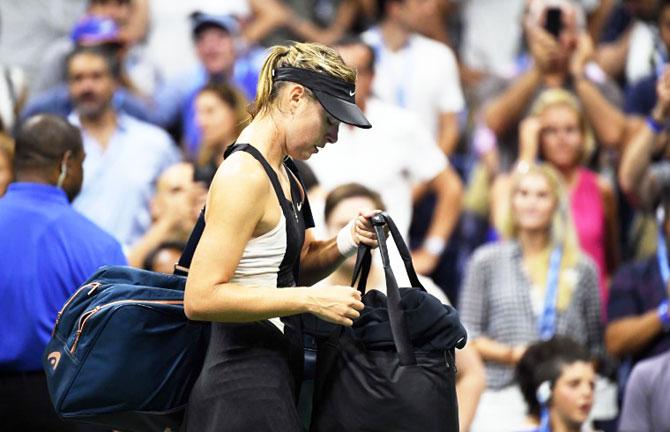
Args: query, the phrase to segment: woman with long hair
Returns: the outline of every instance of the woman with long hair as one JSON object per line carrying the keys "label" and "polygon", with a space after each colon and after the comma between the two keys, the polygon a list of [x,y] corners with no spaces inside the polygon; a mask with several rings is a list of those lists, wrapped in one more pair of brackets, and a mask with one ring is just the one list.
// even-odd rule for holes
{"label": "woman with long hair", "polygon": [[360,242],[376,248],[376,237],[369,220],[376,212],[367,211],[352,219],[334,238],[324,241],[315,241],[309,203],[291,158],[305,160],[327,144],[336,142],[340,121],[363,128],[371,126],[354,102],[356,73],[346,66],[334,50],[318,44],[298,43],[292,45],[272,47],[261,70],[252,120],[244,129],[218,169],[208,193],[205,218],[206,226],[194,255],[185,290],[184,305],[188,318],[213,322],[210,343],[202,371],[192,391],[184,427],[189,431],[302,431],[295,401],[301,380],[303,356],[300,314],[310,313],[333,323],[350,326],[363,308],[360,295],[353,287],[337,285],[307,287],[326,276],[356,251]]}
{"label": "woman with long hair", "polygon": [[[527,164],[515,172],[511,180],[510,202],[501,229],[505,241],[483,246],[476,250],[470,261],[462,290],[461,313],[471,341],[484,361],[487,372],[487,390],[483,395],[473,430],[513,430],[524,417],[524,405],[518,390],[513,384],[514,368],[529,343],[558,334],[569,334],[591,349],[594,355],[603,353],[602,330],[597,272],[592,260],[580,252],[559,174],[547,164]],[[496,423],[486,425],[477,421]]]}
{"label": "woman with long hair", "polygon": [[195,163],[200,167],[212,166],[216,168],[222,162],[225,149],[235,141],[250,119],[246,110],[247,102],[243,94],[233,87],[224,83],[210,83],[199,90],[195,100],[195,121],[201,132],[201,141],[198,147]]}
{"label": "woman with long hair", "polygon": [[[595,151],[595,140],[587,119],[576,97],[568,91],[561,89],[549,89],[540,94],[531,109],[531,115],[522,122],[520,128],[519,157],[517,164],[523,165],[539,160],[547,163],[556,169],[565,185],[569,199],[569,210],[581,249],[595,262],[598,271],[603,321],[607,302],[608,279],[615,271],[619,261],[619,234],[615,194],[610,181],[585,166]],[[501,192],[501,183],[510,184],[503,178],[496,187],[497,192]],[[498,202],[497,207],[504,207],[506,203]]]}

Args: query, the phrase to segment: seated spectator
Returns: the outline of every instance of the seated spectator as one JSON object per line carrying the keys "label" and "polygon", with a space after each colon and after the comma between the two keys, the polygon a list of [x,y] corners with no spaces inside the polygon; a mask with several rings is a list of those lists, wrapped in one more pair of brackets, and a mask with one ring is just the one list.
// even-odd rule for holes
{"label": "seated spectator", "polygon": [[4,270],[0,274],[1,297],[0,306],[0,414],[4,431],[80,431],[90,430],[59,419],[50,400],[42,364],[43,352],[51,336],[52,327],[59,311],[75,290],[102,265],[124,265],[126,261],[119,243],[89,220],[71,208],[70,203],[77,195],[82,185],[82,164],[85,156],[80,132],[61,118],[46,115],[31,118],[19,127],[16,137],[15,165],[17,182],[10,185],[6,195],[0,199],[0,244],[5,246],[0,256],[0,264]]}
{"label": "seated spectator", "polygon": [[112,104],[112,97],[118,81],[118,64],[115,58],[96,47],[80,47],[68,59],[69,92],[76,108],[69,116],[69,121],[81,128],[86,156],[84,163],[84,180],[81,193],[74,203],[74,207],[117,238],[126,247],[133,245],[150,226],[150,199],[153,194],[155,181],[162,171],[180,159],[176,146],[163,130],[118,111]]}
{"label": "seated spectator", "polygon": [[[359,184],[351,183],[336,187],[327,195],[325,205],[325,218],[327,234],[331,236],[335,234],[346,225],[353,216],[366,209],[385,209],[379,194]],[[479,398],[485,387],[485,374],[483,366],[476,351],[469,344],[462,349],[456,351],[457,382],[456,387],[459,404],[459,412],[460,430],[465,432],[469,430],[472,419],[476,411]],[[327,278],[319,284],[350,285],[356,260],[355,256],[348,259]],[[386,292],[383,273],[374,259],[368,279],[367,290],[376,289]],[[439,287],[427,278],[419,276],[422,283],[428,292],[446,304],[450,303]],[[396,278],[399,273],[394,271]]]}
{"label": "seated spectator", "polygon": [[41,59],[40,71],[32,87],[33,93],[40,93],[66,83],[65,62],[68,54],[78,46],[91,46],[108,45],[116,50],[122,66],[121,75],[124,86],[140,97],[153,94],[158,80],[156,69],[151,63],[142,46],[136,43],[138,35],[133,34],[137,25],[137,16],[146,15],[148,6],[146,0],[88,0],[86,14],[75,24],[69,36],[54,40]]}
{"label": "seated spectator", "polygon": [[[570,212],[576,231],[580,247],[596,264],[598,269],[602,311],[602,316],[605,317],[609,276],[613,274],[619,261],[619,246],[616,199],[613,187],[607,179],[586,168],[585,164],[590,158],[595,147],[595,143],[588,121],[575,97],[570,93],[561,89],[553,89],[542,92],[531,109],[531,115],[521,122],[518,165],[532,163],[539,159],[545,161],[558,171],[569,195]],[[498,176],[492,192],[494,214],[501,218],[510,202],[501,197],[508,196],[509,176]]]}
{"label": "seated spectator", "polygon": [[[30,98],[21,114],[21,119],[25,119],[33,115],[47,113],[62,116],[68,116],[74,108],[74,102],[71,98],[67,84],[56,84],[55,86]],[[122,81],[120,71],[117,71],[119,85],[115,89],[113,97],[113,103],[116,109],[142,121],[159,123],[160,117],[150,110],[150,105],[132,92]],[[112,44],[95,45],[96,50],[110,57],[114,57],[117,64],[120,60],[118,47]],[[109,31],[109,27],[103,25],[100,30]],[[105,38],[109,36],[98,34],[95,38]],[[105,22],[110,23],[107,19]]]}
{"label": "seated spectator", "polygon": [[[413,251],[414,264],[418,273],[428,275],[435,269],[459,218],[462,183],[428,132],[427,127],[406,110],[380,100],[372,95],[372,87],[375,77],[374,52],[363,42],[354,40],[338,46],[338,51],[346,63],[357,70],[356,103],[375,126],[370,129],[358,129],[344,125],[340,128],[337,145],[328,146],[307,161],[326,192],[343,183],[357,182],[381,193],[404,238],[408,240],[413,200],[413,190],[433,191],[437,198],[425,243]],[[370,161],[384,157],[384,170],[370,170]],[[396,253],[391,253],[391,259],[395,268],[402,268],[402,262]]]}
{"label": "seated spectator", "polygon": [[189,163],[177,163],[164,170],[160,175],[156,183],[156,190],[150,204],[151,214],[151,224],[142,237],[133,245],[128,254],[128,260],[131,265],[139,267],[146,260],[148,255],[164,242],[186,242],[205,203],[207,190],[201,184],[197,184],[194,180],[194,166]]}
{"label": "seated spectator", "polygon": [[606,348],[614,355],[622,359],[629,358],[632,366],[639,361],[670,350],[670,316],[668,312],[668,284],[670,272],[668,268],[667,243],[670,233],[670,161],[666,158],[652,164],[652,158],[657,148],[657,138],[666,139],[667,132],[655,129],[654,122],[665,122],[670,104],[670,74],[665,74],[658,84],[659,100],[655,109],[659,116],[650,118],[646,126],[635,135],[625,149],[620,166],[619,177],[622,188],[643,211],[651,212],[658,208],[657,243],[653,254],[649,258],[623,266],[616,275],[611,286],[608,307],[608,322],[605,335]]}
{"label": "seated spectator", "polygon": [[608,320],[605,336],[605,340],[608,351],[623,361],[620,370],[619,390],[623,392],[631,368],[640,361],[670,350],[670,316],[667,311],[668,297],[668,275],[667,240],[670,230],[670,164],[667,158],[667,146],[668,134],[664,126],[668,120],[670,112],[670,70],[666,70],[657,81],[657,102],[644,127],[635,133],[625,147],[619,167],[619,183],[628,200],[646,215],[657,215],[656,226],[650,240],[644,242],[650,255],[636,262],[628,263],[619,270],[612,282],[608,305]]}
{"label": "seated spectator", "polygon": [[168,82],[155,95],[155,107],[163,125],[169,127],[180,126],[183,138],[183,143],[189,157],[196,159],[198,145],[201,141],[200,132],[195,121],[195,99],[200,89],[208,83],[223,83],[237,87],[249,100],[254,99],[259,69],[252,67],[248,63],[237,57],[234,43],[239,31],[239,24],[235,18],[229,15],[218,15],[195,11],[190,18],[195,49],[199,64],[196,68],[178,76]]}
{"label": "seated spectator", "polygon": [[143,269],[168,274],[172,274],[174,270],[174,266],[179,260],[186,245],[182,242],[168,241],[160,244],[152,251],[147,256],[143,264]]}
{"label": "seated spectator", "polygon": [[516,172],[512,182],[509,210],[503,232],[509,240],[480,247],[473,255],[469,263],[461,293],[460,311],[471,342],[486,363],[488,389],[483,395],[472,430],[515,430],[524,418],[523,402],[517,388],[513,384],[513,370],[529,344],[539,339],[545,339],[555,334],[570,335],[589,348],[594,356],[603,353],[602,328],[600,316],[597,270],[591,259],[581,253],[567,208],[566,199],[558,174],[547,164],[528,164],[525,169]]}
{"label": "seated spectator", "polygon": [[590,354],[584,347],[568,337],[555,336],[551,339],[530,345],[517,364],[515,372],[521,391],[528,407],[528,428],[523,430],[537,432],[585,432],[592,431],[587,422],[594,400],[594,392],[596,375]]}
{"label": "seated spectator", "polygon": [[0,197],[2,197],[5,193],[9,184],[13,181],[14,177],[13,163],[14,143],[10,137],[0,132]]}
{"label": "seated spectator", "polygon": [[619,426],[619,432],[650,432],[670,430],[670,413],[667,402],[667,390],[670,385],[670,351],[638,363],[633,370],[627,385]]}
{"label": "seated spectator", "polygon": [[222,161],[224,151],[228,145],[234,143],[242,129],[246,126],[250,117],[246,110],[247,101],[241,93],[234,88],[224,83],[218,84],[211,83],[205,86],[198,93],[195,100],[196,124],[201,132],[201,141],[198,145],[195,162],[199,168],[209,168],[215,171]]}

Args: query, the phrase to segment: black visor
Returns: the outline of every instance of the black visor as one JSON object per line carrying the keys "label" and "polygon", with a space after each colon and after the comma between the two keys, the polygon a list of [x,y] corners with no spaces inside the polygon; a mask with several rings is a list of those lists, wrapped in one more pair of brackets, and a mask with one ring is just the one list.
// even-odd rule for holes
{"label": "black visor", "polygon": [[310,89],[326,111],[332,116],[341,122],[362,128],[370,128],[371,125],[357,105],[355,103],[355,85],[340,79],[327,75],[327,74],[300,68],[284,67],[273,70],[273,77],[274,81],[289,81],[301,84]]}

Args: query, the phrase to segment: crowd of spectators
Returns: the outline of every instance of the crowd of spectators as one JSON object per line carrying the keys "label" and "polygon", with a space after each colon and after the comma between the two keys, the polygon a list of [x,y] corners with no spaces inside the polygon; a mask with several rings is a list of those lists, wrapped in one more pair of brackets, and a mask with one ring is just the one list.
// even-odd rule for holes
{"label": "crowd of spectators", "polygon": [[[670,0],[202,0],[182,2],[147,0],[24,0],[0,4],[0,238],[4,239],[0,278],[0,374],[38,370],[35,354],[46,340],[45,323],[52,322],[65,299],[100,264],[120,263],[169,273],[205,202],[207,188],[226,150],[246,125],[266,47],[295,40],[331,44],[357,73],[356,103],[374,126],[369,130],[340,125],[338,141],[299,165],[309,194],[318,234],[324,236],[337,227],[339,212],[351,212],[354,205],[387,208],[411,247],[415,268],[443,301],[456,305],[469,332],[469,344],[458,360],[461,431],[534,431],[546,420],[557,430],[653,431],[670,429],[670,420],[662,394],[669,377],[670,336],[668,238],[670,234]],[[23,285],[48,291],[33,322],[21,317],[26,303],[10,287]],[[62,274],[36,281],[28,261],[42,265],[68,258]],[[18,324],[30,349],[15,353],[4,344]],[[404,274],[399,256],[391,256],[401,282]],[[347,263],[331,278],[347,281]],[[580,406],[568,403],[579,394]]]}

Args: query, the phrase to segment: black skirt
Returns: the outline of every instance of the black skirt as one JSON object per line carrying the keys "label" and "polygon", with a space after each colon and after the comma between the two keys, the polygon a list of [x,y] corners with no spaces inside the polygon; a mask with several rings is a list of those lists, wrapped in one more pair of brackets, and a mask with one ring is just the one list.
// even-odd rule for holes
{"label": "black skirt", "polygon": [[192,390],[182,431],[191,432],[234,432],[255,431],[298,432],[302,430],[301,422],[296,409],[296,403],[302,377],[303,353],[300,332],[295,330],[293,323],[297,322],[296,316],[286,320],[285,334],[267,320],[246,324],[214,323],[208,350],[202,371]]}

